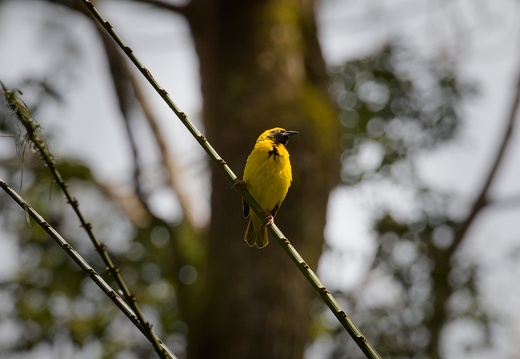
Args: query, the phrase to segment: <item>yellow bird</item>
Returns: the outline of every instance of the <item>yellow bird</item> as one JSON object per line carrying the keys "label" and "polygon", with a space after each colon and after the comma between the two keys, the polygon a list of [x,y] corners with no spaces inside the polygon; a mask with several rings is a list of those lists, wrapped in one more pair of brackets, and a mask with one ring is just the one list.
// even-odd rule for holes
{"label": "yellow bird", "polygon": [[[296,131],[287,131],[282,128],[276,127],[261,134],[246,162],[243,179],[243,183],[251,194],[257,201],[265,212],[270,223],[274,220],[274,217],[279,209],[281,204],[285,198],[292,181],[292,171],[288,152],[285,146],[287,145],[289,137],[299,133]],[[250,213],[250,209],[247,203],[242,199],[243,212],[245,218],[250,218],[244,238],[250,247],[264,248],[268,243],[268,234],[267,229],[262,220],[254,213]]]}

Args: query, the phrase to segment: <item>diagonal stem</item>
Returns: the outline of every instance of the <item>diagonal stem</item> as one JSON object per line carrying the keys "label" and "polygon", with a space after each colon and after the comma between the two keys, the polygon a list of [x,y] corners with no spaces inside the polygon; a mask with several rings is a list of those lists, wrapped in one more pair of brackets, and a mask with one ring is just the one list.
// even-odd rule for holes
{"label": "diagonal stem", "polygon": [[3,83],[1,85],[8,105],[14,112],[17,118],[26,130],[27,138],[37,150],[45,163],[51,172],[55,180],[64,193],[68,203],[70,204],[91,241],[111,274],[120,288],[127,302],[133,310],[142,327],[145,331],[145,335],[152,344],[154,348],[162,358],[167,358],[167,353],[161,345],[158,338],[152,333],[152,326],[145,318],[134,296],[129,289],[122,277],[119,269],[114,263],[107,250],[107,246],[98,240],[93,231],[92,224],[86,220],[79,208],[79,202],[71,193],[68,186],[63,180],[60,173],[57,168],[54,160],[40,131],[40,127],[23,101],[18,98],[15,90],[11,91],[6,88]]}
{"label": "diagonal stem", "polygon": [[98,286],[135,325],[146,337],[152,336],[159,345],[164,358],[178,359],[153,331],[151,328],[146,328],[129,305],[122,298],[89,264],[54,228],[15,191],[0,177],[0,186],[29,216],[35,220],[38,225],[48,233],[48,234],[76,263]]}
{"label": "diagonal stem", "polygon": [[456,231],[454,240],[450,247],[447,250],[448,255],[451,256],[459,246],[472,223],[483,208],[487,206],[490,202],[489,195],[489,191],[495,179],[513,134],[514,127],[520,111],[520,71],[516,81],[516,89],[507,124],[499,147],[487,176],[477,196],[469,213],[458,230]]}
{"label": "diagonal stem", "polygon": [[[213,148],[208,141],[192,123],[184,112],[180,111],[164,88],[159,85],[150,72],[138,59],[131,48],[126,45],[115,31],[110,23],[103,18],[90,0],[82,0],[83,3],[139,70],[188,130],[195,138],[226,177],[233,184],[235,189],[239,192],[249,205],[252,210],[261,218],[266,218],[264,212],[258,203],[244,187],[237,185],[239,183],[238,178],[233,172],[227,164]],[[285,251],[300,270],[311,285],[318,293],[322,299],[368,358],[381,358],[376,350],[361,332],[337,302],[329,290],[325,287],[317,276],[275,224],[268,225],[271,232]],[[267,226],[268,221],[264,221]]]}

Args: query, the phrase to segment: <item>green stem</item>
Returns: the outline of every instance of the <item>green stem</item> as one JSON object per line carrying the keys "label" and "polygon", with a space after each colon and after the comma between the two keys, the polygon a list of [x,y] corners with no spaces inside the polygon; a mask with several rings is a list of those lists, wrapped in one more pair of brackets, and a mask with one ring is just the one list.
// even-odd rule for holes
{"label": "green stem", "polygon": [[35,210],[15,191],[0,177],[0,186],[30,217],[34,219],[37,224],[49,234],[56,242],[77,264],[98,286],[135,325],[146,337],[151,336],[159,343],[161,352],[164,353],[164,358],[178,359],[171,351],[150,328],[146,328],[138,318],[132,309],[123,299],[89,264],[40,214]]}
{"label": "green stem", "polygon": [[17,90],[9,90],[1,83],[8,106],[13,110],[17,118],[27,131],[26,139],[30,141],[38,151],[61,189],[65,195],[68,203],[70,204],[77,216],[81,224],[109,271],[109,273],[113,276],[122,292],[124,297],[133,310],[143,329],[145,335],[152,344],[154,348],[161,358],[168,358],[167,353],[161,344],[159,339],[151,330],[152,325],[146,320],[136,300],[136,298],[131,292],[121,275],[119,269],[112,260],[107,250],[107,246],[98,240],[93,231],[92,224],[86,220],[79,208],[79,202],[71,193],[68,186],[63,180],[60,173],[57,169],[53,156],[50,152],[43,136],[40,131],[40,126],[34,118],[23,101],[17,97]]}
{"label": "green stem", "polygon": [[[126,45],[115,31],[110,23],[104,19],[91,1],[85,0],[81,0],[84,4],[107,32],[134,64],[166,103],[195,138],[217,166],[234,186],[233,186],[242,196],[257,215],[261,218],[266,218],[265,213],[258,203],[251,195],[244,186],[237,185],[239,179],[206,139],[188,118],[188,116],[178,108],[172,100],[168,93],[155,79],[150,72],[138,59],[131,48]],[[365,336],[361,332],[337,302],[334,297],[330,292],[321,282],[318,277],[310,268],[289,241],[278,228],[274,223],[269,225],[269,229],[276,238],[278,242],[317,292],[325,303],[344,327],[367,357],[373,359],[381,357]]]}

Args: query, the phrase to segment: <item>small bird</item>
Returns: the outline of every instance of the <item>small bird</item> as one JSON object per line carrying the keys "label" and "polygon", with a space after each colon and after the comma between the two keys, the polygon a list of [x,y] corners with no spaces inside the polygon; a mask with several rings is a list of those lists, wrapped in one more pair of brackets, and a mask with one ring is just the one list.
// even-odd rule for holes
{"label": "small bird", "polygon": [[[269,223],[273,222],[275,216],[279,209],[281,204],[285,198],[292,181],[292,171],[288,153],[286,147],[289,137],[299,133],[296,131],[287,131],[279,126],[262,133],[257,140],[253,150],[247,159],[244,171],[243,183],[251,194],[257,201],[266,213]],[[242,199],[243,213],[245,218],[250,218],[244,238],[250,247],[264,248],[268,243],[268,234],[267,229],[262,220],[254,213],[250,213],[249,205]]]}

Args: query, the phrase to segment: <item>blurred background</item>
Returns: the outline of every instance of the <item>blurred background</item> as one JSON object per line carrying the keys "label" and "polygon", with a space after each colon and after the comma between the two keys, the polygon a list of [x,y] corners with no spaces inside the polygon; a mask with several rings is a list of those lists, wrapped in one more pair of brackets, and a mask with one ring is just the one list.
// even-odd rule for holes
{"label": "blurred background", "polygon": [[[200,129],[239,177],[256,138],[263,130],[277,126],[301,132],[289,144],[295,181],[275,221],[384,358],[518,358],[520,333],[520,184],[518,109],[520,74],[520,4],[514,0],[389,1],[313,0],[231,1],[99,0],[94,3],[178,105]],[[180,358],[363,358],[361,352],[273,239],[264,250],[251,249],[242,241],[247,222],[242,217],[239,197],[192,137],[92,18],[80,0],[16,1],[0,0],[0,79],[8,88],[18,88],[41,128],[61,172],[98,237],[105,243],[156,332]],[[26,221],[25,214],[5,193],[0,193],[0,357],[5,358],[155,358],[151,345],[39,227]],[[3,105],[0,111],[0,177],[18,191],[114,285],[45,166],[25,140],[24,132],[11,111]]]}

